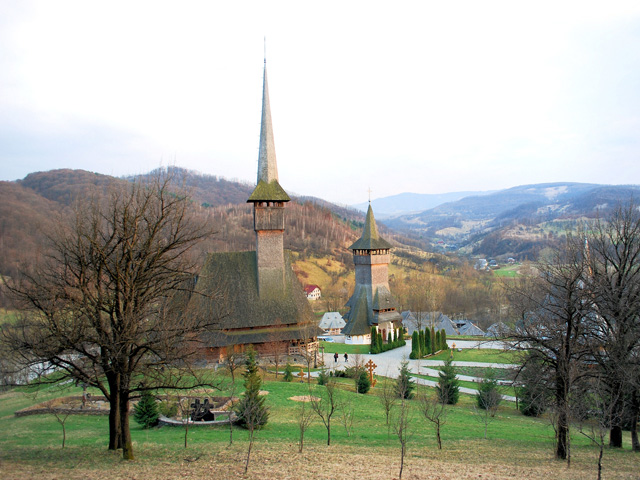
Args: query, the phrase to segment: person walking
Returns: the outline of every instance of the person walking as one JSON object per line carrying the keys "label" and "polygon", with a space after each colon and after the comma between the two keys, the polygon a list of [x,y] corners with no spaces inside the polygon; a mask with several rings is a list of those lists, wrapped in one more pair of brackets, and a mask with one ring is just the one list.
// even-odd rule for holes
{"label": "person walking", "polygon": [[337,363],[339,355],[337,352],[335,352],[334,357],[334,363]]}
{"label": "person walking", "polygon": [[348,355],[345,351],[344,358],[346,363],[348,360]]}

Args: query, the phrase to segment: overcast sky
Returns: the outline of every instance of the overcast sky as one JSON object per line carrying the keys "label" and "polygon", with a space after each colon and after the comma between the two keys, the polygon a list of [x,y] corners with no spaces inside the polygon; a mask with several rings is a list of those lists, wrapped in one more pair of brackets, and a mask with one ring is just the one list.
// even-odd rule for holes
{"label": "overcast sky", "polygon": [[270,96],[280,183],[290,193],[317,196],[335,202],[351,204],[377,198],[404,192],[431,193],[501,189],[523,184],[564,181],[619,184],[640,183],[640,1],[555,2],[377,2],[159,1],[0,1],[0,180],[16,180],[31,172],[59,168],[79,168],[117,176],[146,172],[159,166],[176,165],[204,173],[255,183],[260,123],[264,36],[266,43]]}

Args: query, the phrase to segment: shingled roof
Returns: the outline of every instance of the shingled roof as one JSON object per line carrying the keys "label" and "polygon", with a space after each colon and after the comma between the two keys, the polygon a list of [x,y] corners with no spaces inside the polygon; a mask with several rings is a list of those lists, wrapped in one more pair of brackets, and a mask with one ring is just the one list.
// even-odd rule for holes
{"label": "shingled roof", "polygon": [[364,288],[361,287],[356,301],[349,307],[351,307],[349,311],[345,316],[347,323],[342,332],[343,334],[351,336],[365,335],[371,333],[371,323],[369,319],[369,315],[371,311],[368,307],[367,296]]}
{"label": "shingled roof", "polygon": [[279,184],[278,180],[274,180],[268,183],[263,180],[259,180],[255,188],[246,202],[275,201],[286,202],[290,201],[290,197]]}
{"label": "shingled roof", "polygon": [[[277,334],[279,340],[300,339],[309,336],[315,336],[320,332],[315,323],[313,314],[303,290],[292,270],[288,252],[285,251],[285,289],[280,293],[272,293],[268,297],[258,295],[256,251],[247,252],[210,253],[196,282],[195,291],[200,293],[191,295],[188,306],[187,312],[211,312],[211,316],[220,317],[219,324],[205,339],[207,346],[213,347],[265,341]],[[303,328],[309,332],[301,332]]]}
{"label": "shingled roof", "polygon": [[367,250],[390,249],[392,245],[381,237],[379,235],[373,212],[371,205],[369,205],[366,217],[362,236],[348,248],[352,250]]}

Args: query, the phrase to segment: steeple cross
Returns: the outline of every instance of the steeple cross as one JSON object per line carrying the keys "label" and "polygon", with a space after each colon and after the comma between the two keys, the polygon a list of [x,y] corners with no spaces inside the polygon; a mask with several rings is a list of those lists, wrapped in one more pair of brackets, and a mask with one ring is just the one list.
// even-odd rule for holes
{"label": "steeple cross", "polygon": [[370,187],[368,189],[369,199],[369,203],[371,203],[371,193],[372,191]]}

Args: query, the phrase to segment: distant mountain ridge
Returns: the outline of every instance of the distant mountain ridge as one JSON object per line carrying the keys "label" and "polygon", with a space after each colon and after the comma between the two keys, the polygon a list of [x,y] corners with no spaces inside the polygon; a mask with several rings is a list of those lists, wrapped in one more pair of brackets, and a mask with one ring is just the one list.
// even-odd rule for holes
{"label": "distant mountain ridge", "polygon": [[535,258],[537,250],[549,245],[550,232],[559,231],[581,219],[587,219],[606,214],[619,205],[627,203],[633,199],[640,200],[640,185],[608,185],[566,182],[519,186],[485,195],[468,196],[454,202],[445,203],[419,213],[399,216],[384,221],[389,227],[398,231],[413,232],[440,242],[455,243],[456,247],[467,246],[466,252],[489,256],[508,255],[519,257]]}
{"label": "distant mountain ridge", "polygon": [[[580,219],[593,218],[633,199],[640,199],[640,185],[609,185],[566,182],[519,186],[495,192],[453,192],[449,194],[427,195],[406,193],[371,201],[381,234],[395,245],[394,258],[411,257],[411,248],[452,251],[487,257],[510,256],[521,259],[535,259],[540,250],[552,244],[564,230]],[[36,253],[47,225],[56,220],[60,214],[73,208],[74,202],[88,195],[103,195],[112,183],[124,183],[133,179],[117,178],[80,170],[61,169],[30,174],[22,180],[0,183],[0,271],[9,274],[15,269],[21,252]],[[327,257],[344,264],[350,262],[351,255],[347,247],[357,239],[363,225],[364,216],[360,211],[336,205],[318,198],[297,196],[287,208],[285,247],[303,256]],[[171,166],[176,176],[189,191],[199,214],[208,216],[216,225],[217,234],[202,246],[205,251],[239,251],[253,249],[255,239],[251,207],[245,202],[252,190],[252,185],[227,180],[217,176],[200,174]],[[391,215],[399,208],[417,213]],[[435,207],[420,210],[422,205],[436,203]]]}
{"label": "distant mountain ridge", "polygon": [[[382,219],[397,216],[421,212],[438,206],[445,203],[456,201],[469,196],[477,196],[488,195],[495,191],[463,191],[438,194],[404,193],[375,199],[371,201],[371,204],[377,218]],[[364,202],[352,206],[352,207],[366,213],[369,202]]]}

